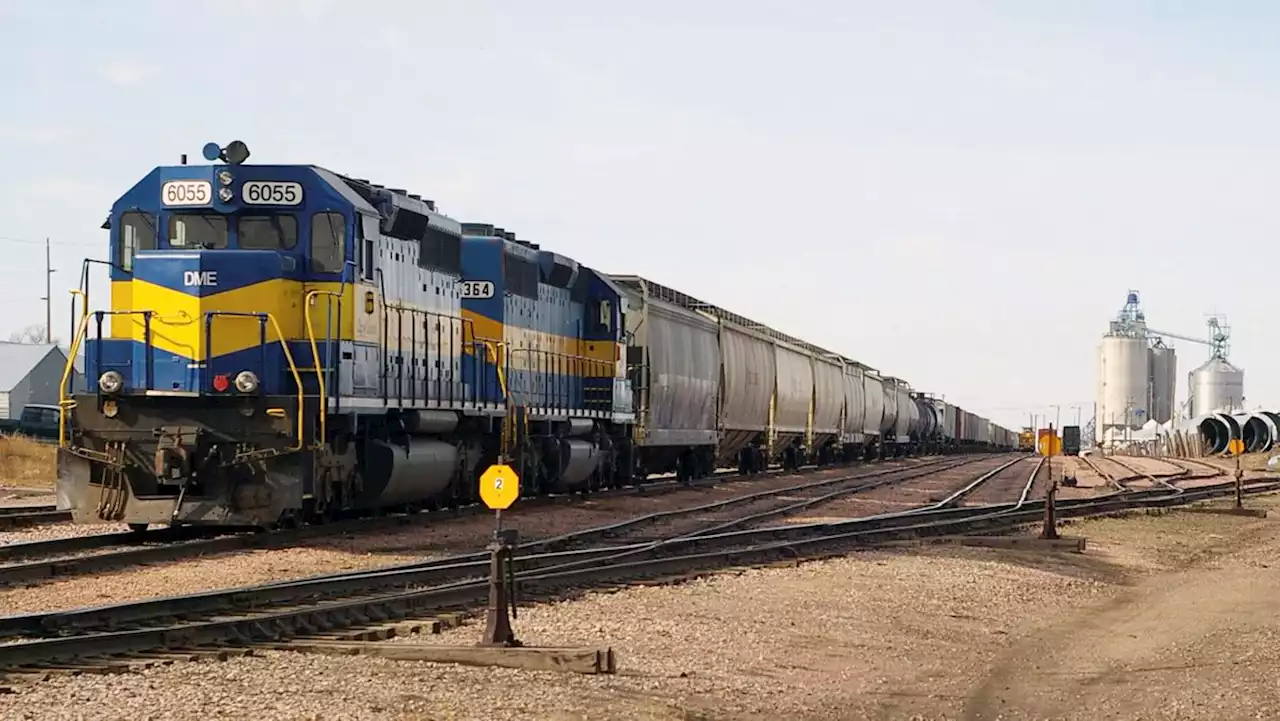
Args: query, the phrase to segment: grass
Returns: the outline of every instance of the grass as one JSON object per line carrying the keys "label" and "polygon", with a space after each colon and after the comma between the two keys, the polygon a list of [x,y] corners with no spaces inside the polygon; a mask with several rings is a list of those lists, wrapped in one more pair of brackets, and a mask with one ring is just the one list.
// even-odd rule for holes
{"label": "grass", "polygon": [[57,473],[56,456],[57,445],[40,443],[29,438],[21,436],[0,436],[0,486],[28,488],[53,488]]}

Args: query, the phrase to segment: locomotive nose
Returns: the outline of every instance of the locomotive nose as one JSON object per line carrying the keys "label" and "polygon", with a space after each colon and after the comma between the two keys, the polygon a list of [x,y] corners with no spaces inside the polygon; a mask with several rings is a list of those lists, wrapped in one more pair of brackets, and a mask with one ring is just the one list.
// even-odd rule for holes
{"label": "locomotive nose", "polygon": [[[218,249],[175,252],[140,253],[135,262],[132,299],[134,308],[150,311],[132,316],[133,337],[141,342],[141,355],[133,365],[135,376],[128,384],[131,388],[175,392],[223,392],[228,387],[214,388],[214,377],[229,373],[231,378],[248,369],[265,378],[268,362],[261,350],[263,342],[277,337],[267,315],[279,318],[282,302],[288,304],[275,282],[286,273],[289,259],[275,251]],[[150,378],[142,377],[150,366]]]}

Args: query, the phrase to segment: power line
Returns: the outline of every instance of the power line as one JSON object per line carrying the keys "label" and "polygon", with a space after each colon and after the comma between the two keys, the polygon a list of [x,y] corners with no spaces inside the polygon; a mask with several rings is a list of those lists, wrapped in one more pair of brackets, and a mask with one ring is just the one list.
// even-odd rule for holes
{"label": "power line", "polygon": [[[0,242],[36,245],[46,245],[45,239],[31,239],[6,236],[0,236]],[[86,242],[52,240],[48,243],[57,246],[96,247],[100,248],[104,246],[105,242],[94,243]]]}

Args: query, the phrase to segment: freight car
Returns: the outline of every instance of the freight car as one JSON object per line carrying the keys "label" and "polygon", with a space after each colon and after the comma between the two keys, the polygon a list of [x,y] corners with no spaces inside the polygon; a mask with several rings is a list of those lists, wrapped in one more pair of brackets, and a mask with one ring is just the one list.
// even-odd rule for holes
{"label": "freight car", "polygon": [[791,468],[929,451],[978,451],[1003,447],[976,417],[864,365],[644,278],[604,274],[488,223],[459,223],[421,196],[309,165],[246,165],[246,146],[205,147],[209,165],[157,166],[116,201],[108,218],[110,308],[92,311],[86,260],[72,354],[84,347],[87,385],[62,398],[57,503],[78,521],[252,526],[321,521],[355,510],[457,506],[476,500],[478,474],[495,461],[509,462],[520,473],[522,495],[579,492],[638,482],[668,471],[687,481],[728,466],[750,474],[774,465]]}
{"label": "freight car", "polygon": [[1062,430],[1063,446],[1063,455],[1079,455],[1081,448],[1081,435],[1079,426],[1063,426]]}

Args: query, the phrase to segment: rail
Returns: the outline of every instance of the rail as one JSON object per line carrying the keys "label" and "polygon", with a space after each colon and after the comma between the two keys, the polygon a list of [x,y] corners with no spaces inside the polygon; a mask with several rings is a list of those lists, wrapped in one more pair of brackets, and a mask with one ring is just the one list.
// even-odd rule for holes
{"label": "rail", "polygon": [[297,388],[297,425],[296,444],[286,452],[296,452],[303,449],[305,434],[305,407],[304,386],[299,371],[282,330],[273,314],[264,312],[206,311],[205,316],[205,357],[212,359],[212,331],[214,318],[219,316],[235,318],[253,318],[258,320],[260,324],[261,345],[263,350],[265,376],[265,357],[267,342],[266,326],[269,322],[271,327],[275,332]]}

